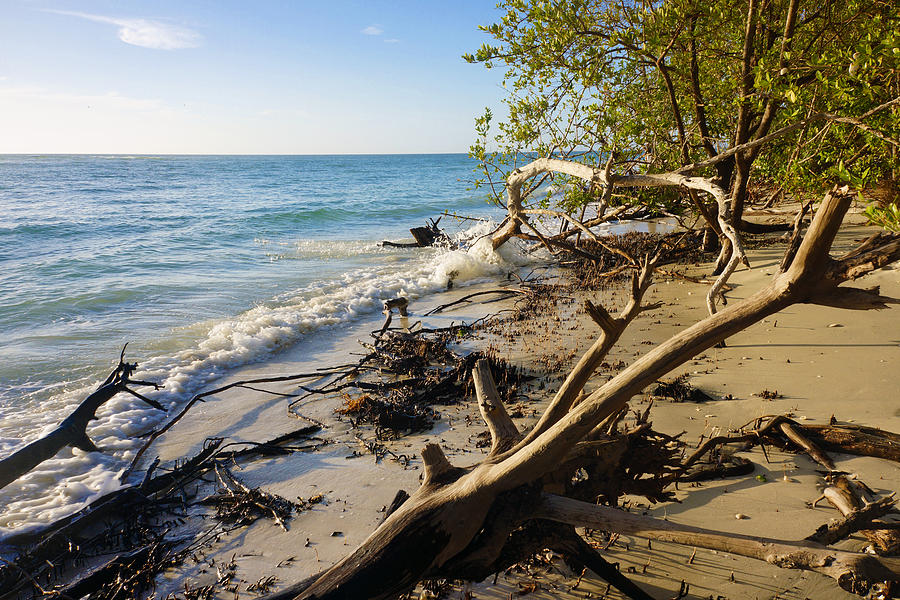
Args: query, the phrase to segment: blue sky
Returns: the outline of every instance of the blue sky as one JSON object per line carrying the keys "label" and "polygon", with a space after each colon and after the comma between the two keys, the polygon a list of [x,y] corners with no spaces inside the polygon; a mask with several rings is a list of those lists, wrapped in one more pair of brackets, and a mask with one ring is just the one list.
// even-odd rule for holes
{"label": "blue sky", "polygon": [[100,1],[0,0],[0,153],[271,153],[275,154],[465,152],[473,138],[473,119],[487,106],[499,106],[501,73],[465,63],[460,57],[488,39],[476,26],[493,22],[498,16],[492,0],[416,1],[176,1]]}

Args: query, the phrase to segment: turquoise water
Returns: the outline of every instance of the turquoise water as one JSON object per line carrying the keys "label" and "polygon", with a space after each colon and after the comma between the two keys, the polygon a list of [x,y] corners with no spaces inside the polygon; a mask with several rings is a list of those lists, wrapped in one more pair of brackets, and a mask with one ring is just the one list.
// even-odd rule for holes
{"label": "turquoise water", "polygon": [[409,238],[408,229],[445,210],[485,213],[489,207],[458,179],[470,177],[471,164],[465,155],[398,156],[220,157],[7,156],[0,159],[0,404],[12,402],[21,391],[37,389],[58,380],[61,373],[91,371],[90,354],[105,366],[124,342],[131,341],[130,355],[145,356],[152,351],[153,341],[197,321],[231,316],[318,280],[328,281],[372,258],[398,253],[373,247],[381,239]]}
{"label": "turquoise water", "polygon": [[[141,362],[144,376],[167,384],[155,397],[172,406],[230,369],[263,359],[313,335],[333,335],[333,327],[379,310],[381,299],[402,293],[416,297],[444,290],[451,270],[464,283],[495,274],[505,267],[495,255],[434,249],[394,249],[378,247],[377,241],[409,238],[408,229],[448,211],[484,217],[500,218],[504,212],[487,204],[482,194],[467,189],[474,165],[465,155],[381,155],[365,156],[0,156],[0,457],[55,424],[113,365],[123,344],[128,343],[128,358]],[[111,456],[64,451],[32,478],[25,478],[0,491],[0,531],[51,519],[115,484],[114,475],[134,450],[133,434],[160,418],[132,399],[123,397],[114,408],[119,417],[91,432],[102,446],[118,449]],[[456,236],[474,238],[488,230],[486,225],[453,227],[454,220],[442,220]],[[32,497],[43,488],[56,499],[37,502]]]}

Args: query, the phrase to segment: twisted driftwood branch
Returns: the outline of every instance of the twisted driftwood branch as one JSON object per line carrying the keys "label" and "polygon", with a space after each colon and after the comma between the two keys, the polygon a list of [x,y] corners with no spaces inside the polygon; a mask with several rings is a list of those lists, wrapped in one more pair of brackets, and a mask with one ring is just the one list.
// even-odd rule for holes
{"label": "twisted driftwood branch", "polygon": [[[716,313],[716,298],[726,303],[722,291],[731,275],[740,263],[749,265],[740,235],[732,224],[730,201],[726,192],[711,178],[687,175],[680,171],[654,174],[618,175],[610,173],[611,163],[602,168],[594,167],[560,159],[540,158],[513,171],[507,179],[507,202],[508,220],[493,234],[492,245],[495,250],[512,237],[518,235],[522,225],[532,228],[528,221],[528,214],[550,214],[566,220],[598,242],[599,238],[583,223],[562,212],[539,209],[527,209],[523,207],[522,185],[533,177],[550,172],[560,173],[585,180],[608,190],[617,187],[639,187],[643,188],[676,187],[695,192],[703,192],[713,197],[718,205],[717,224],[728,243],[723,245],[721,259],[729,257],[725,266],[710,289],[707,296],[707,307],[710,314]],[[609,251],[623,252],[607,247]],[[542,238],[545,244],[550,242]]]}
{"label": "twisted driftwood branch", "polygon": [[165,412],[165,408],[157,402],[129,388],[128,385],[151,386],[159,390],[158,384],[131,379],[131,375],[137,367],[136,363],[124,362],[124,346],[118,364],[103,383],[97,389],[81,402],[77,408],[61,422],[59,426],[47,435],[26,445],[0,461],[0,489],[30,471],[41,463],[53,457],[66,446],[72,446],[87,452],[101,451],[86,434],[86,428],[89,422],[96,419],[95,413],[104,404],[120,392],[126,392],[155,408]]}

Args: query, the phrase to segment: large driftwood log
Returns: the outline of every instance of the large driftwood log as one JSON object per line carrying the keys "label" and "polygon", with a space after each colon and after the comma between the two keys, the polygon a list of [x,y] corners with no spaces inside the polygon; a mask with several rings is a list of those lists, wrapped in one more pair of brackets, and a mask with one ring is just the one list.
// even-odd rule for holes
{"label": "large driftwood log", "polygon": [[[791,305],[800,303],[833,304],[835,296],[843,297],[846,308],[884,308],[886,299],[873,292],[836,287],[842,282],[856,278],[900,258],[900,236],[880,237],[837,261],[827,255],[851,199],[846,189],[828,193],[787,271],[774,277],[771,284],[738,304],[732,304],[664,342],[576,404],[580,389],[577,385],[553,402],[553,415],[542,420],[538,431],[515,444],[511,449],[494,453],[474,467],[462,468],[451,465],[438,445],[431,444],[423,451],[424,477],[421,487],[392,513],[358,548],[297,595],[296,599],[383,599],[410,590],[420,579],[478,573],[497,563],[522,525],[539,516],[587,526],[594,510],[574,518],[566,505],[561,509],[542,494],[544,477],[552,476],[579,442],[589,437],[603,421],[622,410],[629,399],[668,372],[727,337]],[[900,579],[900,560],[835,551],[802,542],[735,538],[710,532],[690,531],[687,539],[667,533],[673,541],[724,548],[790,568],[812,569],[834,578],[841,586],[858,592],[875,582]],[[641,525],[647,531],[670,529],[662,526]]]}
{"label": "large driftwood log", "polygon": [[877,558],[870,555],[836,550],[808,541],[793,542],[732,533],[727,534],[628,513],[615,508],[593,504],[558,496],[545,495],[537,511],[539,517],[580,526],[585,526],[658,540],[722,551],[741,556],[758,559],[780,567],[815,571],[832,577],[845,589],[854,592],[868,591],[868,582],[897,580],[900,575],[900,559]]}
{"label": "large driftwood log", "polygon": [[900,434],[890,432],[875,428],[849,424],[831,424],[829,425],[804,425],[805,432],[811,439],[826,450],[834,451],[864,456],[870,456],[900,462]]}
{"label": "large driftwood log", "polygon": [[50,433],[39,439],[26,445],[0,461],[0,489],[28,472],[41,463],[53,457],[66,446],[73,446],[86,452],[99,451],[96,445],[91,441],[86,432],[86,428],[89,422],[96,419],[95,413],[104,404],[120,392],[126,392],[157,409],[165,411],[162,405],[130,389],[128,385],[160,387],[153,383],[130,379],[131,375],[137,367],[136,363],[124,362],[124,347],[119,363],[106,379],[97,389],[81,402],[77,408]]}

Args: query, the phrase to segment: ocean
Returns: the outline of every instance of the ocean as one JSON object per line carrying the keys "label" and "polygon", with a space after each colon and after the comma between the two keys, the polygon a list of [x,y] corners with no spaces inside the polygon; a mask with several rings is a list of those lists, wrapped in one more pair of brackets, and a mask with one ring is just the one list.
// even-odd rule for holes
{"label": "ocean", "polygon": [[[126,359],[141,364],[137,377],[163,383],[165,389],[147,394],[172,409],[232,370],[273,356],[313,336],[341,336],[341,327],[380,311],[382,300],[402,293],[414,299],[444,291],[452,274],[455,287],[495,278],[522,263],[515,253],[498,256],[478,242],[506,212],[487,203],[483,191],[469,189],[475,163],[464,154],[440,155],[224,156],[0,155],[0,458],[53,428],[109,373],[127,342]],[[138,437],[166,416],[122,393],[103,408],[89,433],[104,453],[88,453],[68,448],[0,491],[0,537],[54,521],[120,485],[118,477],[141,443]],[[459,221],[445,216],[440,225],[468,249],[380,247],[380,240],[411,240],[409,230],[446,211],[489,220]]]}

